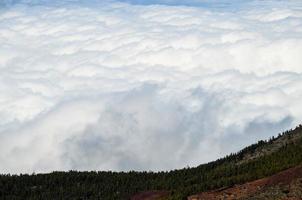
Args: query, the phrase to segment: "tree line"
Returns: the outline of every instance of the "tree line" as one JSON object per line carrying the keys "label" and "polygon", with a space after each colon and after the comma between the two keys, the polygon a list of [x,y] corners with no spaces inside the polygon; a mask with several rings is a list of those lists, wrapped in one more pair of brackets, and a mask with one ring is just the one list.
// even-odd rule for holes
{"label": "tree line", "polygon": [[[0,175],[0,199],[18,200],[31,199],[82,199],[120,200],[128,199],[134,194],[144,191],[155,190],[163,190],[170,191],[170,200],[177,200],[186,199],[187,196],[208,190],[231,186],[272,175],[282,170],[298,165],[302,163],[302,126],[300,125],[294,129],[287,131],[277,136],[265,141],[262,140],[257,143],[247,147],[237,153],[232,154],[212,162],[195,167],[169,171],[165,172],[122,172],[102,171],[80,172],[76,171],[62,172],[54,172],[47,174],[26,174],[16,175],[6,174]],[[253,159],[248,159],[247,155],[253,155],[260,149],[271,149],[279,140],[283,144],[274,151],[262,155]]]}

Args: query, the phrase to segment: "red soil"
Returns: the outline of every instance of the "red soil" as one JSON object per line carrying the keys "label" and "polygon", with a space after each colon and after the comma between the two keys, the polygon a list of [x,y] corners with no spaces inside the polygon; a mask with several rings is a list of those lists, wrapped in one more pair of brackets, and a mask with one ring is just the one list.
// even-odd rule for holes
{"label": "red soil", "polygon": [[165,191],[147,191],[145,192],[144,192],[137,194],[132,197],[131,196],[131,200],[154,200],[163,199],[169,195],[169,192]]}
{"label": "red soil", "polygon": [[[230,188],[217,190],[208,192],[204,192],[199,194],[188,197],[188,200],[216,200],[221,199],[228,200],[232,200],[246,197],[255,193],[267,187],[273,186],[281,184],[284,185],[288,185],[293,181],[299,178],[302,178],[302,166],[298,166],[300,167],[296,167],[288,169],[272,176],[247,183],[240,185],[234,185],[236,186]],[[295,198],[286,198],[288,199],[283,199],[286,200],[298,200]]]}

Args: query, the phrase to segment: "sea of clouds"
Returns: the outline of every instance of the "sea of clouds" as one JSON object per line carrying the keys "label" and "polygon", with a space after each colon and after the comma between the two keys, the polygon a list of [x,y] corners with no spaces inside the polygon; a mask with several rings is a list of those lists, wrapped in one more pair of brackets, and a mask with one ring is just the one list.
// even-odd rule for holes
{"label": "sea of clouds", "polygon": [[78,0],[0,0],[0,173],[49,172],[55,170],[166,170],[196,165],[216,159],[239,149],[258,140],[267,138],[300,123],[302,119],[302,1],[213,1],[200,0],[178,1],[157,0],[151,1],[128,0],[124,1]]}

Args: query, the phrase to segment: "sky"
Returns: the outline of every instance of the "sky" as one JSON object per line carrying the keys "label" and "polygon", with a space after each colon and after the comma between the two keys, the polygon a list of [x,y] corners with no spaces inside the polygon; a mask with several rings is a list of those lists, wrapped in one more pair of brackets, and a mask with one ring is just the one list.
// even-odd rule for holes
{"label": "sky", "polygon": [[0,173],[15,173],[50,172],[56,170],[108,170],[121,171],[138,170],[157,171],[194,166],[217,159],[262,139],[266,139],[301,123],[302,117],[302,2],[298,0],[285,1],[237,0],[190,0],[186,1],[172,0],[154,0],[150,1],[130,0],[120,1],[110,0],[0,0]]}

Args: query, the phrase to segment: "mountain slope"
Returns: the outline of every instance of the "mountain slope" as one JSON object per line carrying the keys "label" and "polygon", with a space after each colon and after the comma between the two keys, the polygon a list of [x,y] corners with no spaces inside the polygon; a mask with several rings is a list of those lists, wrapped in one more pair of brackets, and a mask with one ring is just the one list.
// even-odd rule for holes
{"label": "mountain slope", "polygon": [[230,188],[236,184],[240,184],[270,176],[282,171],[302,164],[302,126],[298,126],[293,130],[287,131],[268,141],[260,141],[256,144],[250,146],[235,154],[232,154],[216,161],[201,165],[197,167],[156,173],[150,172],[80,172],[73,171],[67,172],[55,172],[48,174],[24,175],[0,175],[0,199],[103,199],[107,200],[128,199],[132,197],[140,197],[140,199],[149,199],[150,195],[165,194],[158,197],[169,199],[187,199],[187,197],[201,192],[222,188]]}
{"label": "mountain slope", "polygon": [[291,199],[302,199],[302,166],[297,167],[291,168],[278,173],[272,176],[250,182],[243,184],[224,189],[220,189],[208,192],[204,192],[199,194],[188,197],[188,200],[222,200],[220,199],[229,200],[241,200],[246,199],[255,200],[268,199],[266,200]]}

